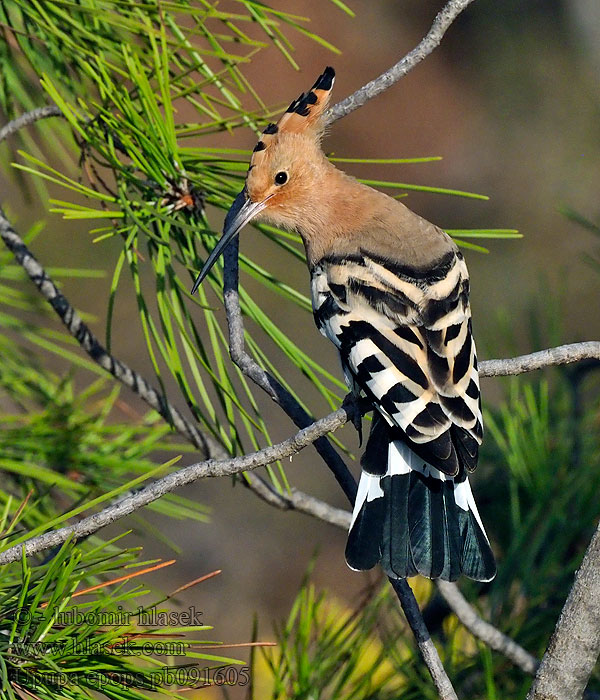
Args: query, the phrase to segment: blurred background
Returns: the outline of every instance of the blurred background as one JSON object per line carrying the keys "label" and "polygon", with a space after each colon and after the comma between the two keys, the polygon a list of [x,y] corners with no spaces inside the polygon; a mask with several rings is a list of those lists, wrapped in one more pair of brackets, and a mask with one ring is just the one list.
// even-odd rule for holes
{"label": "blurred background", "polygon": [[[515,228],[523,234],[522,240],[483,240],[489,254],[467,251],[475,332],[481,358],[525,353],[543,347],[549,336],[531,333],[545,309],[558,309],[563,343],[600,338],[599,274],[584,258],[598,256],[599,239],[560,212],[565,206],[598,223],[600,217],[600,5],[595,0],[476,0],[450,28],[439,49],[390,90],[332,126],[323,147],[335,156],[373,158],[441,156],[441,161],[416,165],[350,165],[347,170],[359,176],[465,190],[490,195],[488,201],[412,192],[403,203],[443,228]],[[270,623],[286,614],[311,557],[319,552],[313,579],[350,605],[367,582],[379,575],[350,573],[343,560],[345,533],[300,514],[275,510],[229,479],[208,480],[187,489],[185,493],[212,507],[212,523],[182,523],[152,515],[153,524],[182,547],[176,566],[155,575],[156,586],[171,589],[215,568],[224,573],[190,592],[188,600],[204,612],[204,623],[215,625],[214,638],[237,643],[250,638],[253,613],[259,615],[261,639],[272,638]],[[332,101],[337,102],[395,63],[424,37],[442,0],[380,0],[368,3],[349,0],[354,19],[322,0],[272,1],[272,7],[312,18],[309,26],[341,50],[339,56],[295,34],[293,55],[301,70],[296,72],[273,46],[260,52],[244,72],[267,104],[284,107],[311,84],[326,64],[335,66],[337,77]],[[5,171],[0,182],[21,229],[43,217],[48,228],[36,241],[34,251],[47,266],[69,264],[112,270],[120,248],[118,241],[94,245],[85,225],[60,220],[25,185],[26,207],[20,183]],[[340,375],[335,349],[316,331],[310,314],[292,315],[274,297],[264,298],[263,307],[286,332],[335,374]],[[123,360],[152,377],[151,365],[140,339],[139,318],[133,294],[121,293],[114,327],[113,348]],[[312,448],[306,450],[285,466],[291,483],[340,507],[347,507],[337,485]],[[102,280],[65,280],[64,291],[76,307],[96,316],[92,326],[103,338],[110,274]],[[241,235],[241,248],[301,291],[308,294],[308,272],[299,265],[279,270],[277,248],[249,229]],[[296,430],[269,401],[259,398],[274,441],[290,436]],[[238,129],[233,133],[214,134],[214,145],[252,149],[256,138],[250,130]],[[171,551],[156,538],[140,536],[147,555],[171,558]],[[499,380],[483,380],[484,397],[493,404],[502,395]],[[493,537],[503,522],[491,522],[485,497],[479,507]],[[353,428],[346,427],[338,434],[353,450],[357,449]],[[316,415],[329,412],[323,401],[308,396]],[[207,214],[215,229],[220,230],[223,214],[218,209]],[[475,495],[486,470],[485,458],[474,478]],[[128,526],[135,528],[135,523],[119,523],[114,534]],[[249,280],[249,289],[256,294],[260,288]]]}

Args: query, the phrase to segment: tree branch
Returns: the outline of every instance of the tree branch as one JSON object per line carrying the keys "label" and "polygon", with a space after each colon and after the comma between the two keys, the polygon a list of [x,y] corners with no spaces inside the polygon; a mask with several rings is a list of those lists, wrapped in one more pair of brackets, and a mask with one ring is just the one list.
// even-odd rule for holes
{"label": "tree branch", "polygon": [[487,360],[480,363],[479,372],[480,377],[487,377],[517,375],[546,367],[567,364],[586,359],[600,359],[600,341],[587,341],[576,343],[568,344],[512,358]]}
{"label": "tree branch", "polygon": [[350,512],[335,507],[317,498],[292,487],[289,493],[280,493],[270,484],[263,479],[257,474],[248,472],[246,478],[253,477],[255,481],[249,485],[256,495],[269,504],[281,510],[295,510],[311,516],[347,531],[349,527],[351,518]]}
{"label": "tree branch", "polygon": [[23,543],[10,547],[0,554],[0,565],[17,561],[22,555],[22,549],[29,556],[49,548],[58,546],[70,538],[78,539],[91,534],[103,527],[120,519],[151,503],[166,494],[200,479],[234,475],[292,456],[322,436],[338,428],[345,422],[346,414],[342,408],[315,422],[284,441],[247,455],[218,461],[213,459],[190,465],[169,474],[144,487],[135,493],[121,499],[95,514],[82,519],[78,522],[27,540]]}
{"label": "tree branch", "polygon": [[7,138],[21,129],[35,122],[45,118],[56,116],[62,116],[62,112],[58,106],[54,104],[50,104],[33,110],[23,114],[11,121],[0,129],[0,143]]}
{"label": "tree branch", "polygon": [[164,395],[151,386],[142,376],[114,357],[102,346],[44,269],[32,254],[8,220],[0,206],[0,236],[9,250],[14,254],[15,258],[62,321],[69,332],[79,343],[91,359],[130,389],[179,431],[206,456],[222,456],[226,454],[221,446],[212,437],[205,435],[193,425],[186,420],[178,409],[167,401]]}
{"label": "tree branch", "polygon": [[437,580],[437,587],[443,597],[463,625],[476,637],[485,643],[492,649],[501,653],[509,659],[526,673],[533,675],[539,666],[539,661],[516,642],[489,623],[482,619],[464,597],[460,591],[457,585],[446,581]]}
{"label": "tree branch", "polygon": [[577,700],[582,697],[590,676],[600,652],[600,525],[596,531],[585,554],[581,565],[575,576],[575,580],[559,618],[547,649],[543,657],[528,696],[526,700]]}
{"label": "tree branch", "polygon": [[[239,278],[238,253],[239,243],[237,237],[226,249],[224,253],[224,303],[229,332],[229,345],[231,359],[240,369],[244,375],[252,380],[276,402],[298,427],[303,428],[311,424],[314,420],[276,378],[266,371],[246,352],[244,340],[244,328],[238,290]],[[342,459],[327,439],[323,438],[315,443],[315,447],[337,480],[348,499],[353,503],[357,488],[355,480]]]}
{"label": "tree branch", "polygon": [[416,47],[402,58],[399,62],[343,100],[332,107],[327,113],[327,123],[330,124],[357,109],[373,98],[385,91],[404,76],[437,48],[447,30],[456,18],[473,0],[450,0],[437,15],[428,33]]}
{"label": "tree branch", "polygon": [[439,696],[441,700],[458,700],[457,696],[444,668],[436,648],[431,638],[412,590],[406,579],[397,579],[389,578],[390,583],[399,598],[404,613],[414,635],[419,649],[429,671]]}

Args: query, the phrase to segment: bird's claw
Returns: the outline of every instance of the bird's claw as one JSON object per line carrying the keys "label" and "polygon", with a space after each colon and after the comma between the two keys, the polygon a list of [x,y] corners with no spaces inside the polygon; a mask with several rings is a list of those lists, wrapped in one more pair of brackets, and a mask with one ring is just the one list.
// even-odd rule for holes
{"label": "bird's claw", "polygon": [[361,399],[359,395],[351,391],[344,399],[342,406],[346,411],[350,420],[354,426],[358,434],[359,442],[359,447],[361,447],[363,442],[362,423],[362,419],[363,411]]}

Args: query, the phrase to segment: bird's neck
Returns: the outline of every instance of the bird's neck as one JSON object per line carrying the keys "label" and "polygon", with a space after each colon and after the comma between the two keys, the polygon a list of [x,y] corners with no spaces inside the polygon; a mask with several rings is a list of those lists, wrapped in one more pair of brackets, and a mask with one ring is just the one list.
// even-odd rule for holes
{"label": "bird's neck", "polygon": [[310,206],[306,207],[301,218],[297,219],[296,228],[304,241],[309,267],[313,267],[319,260],[335,251],[340,245],[347,250],[355,245],[358,251],[360,247],[360,232],[368,228],[370,222],[385,220],[392,216],[396,201],[384,194],[366,186],[329,164],[321,186],[312,188]]}

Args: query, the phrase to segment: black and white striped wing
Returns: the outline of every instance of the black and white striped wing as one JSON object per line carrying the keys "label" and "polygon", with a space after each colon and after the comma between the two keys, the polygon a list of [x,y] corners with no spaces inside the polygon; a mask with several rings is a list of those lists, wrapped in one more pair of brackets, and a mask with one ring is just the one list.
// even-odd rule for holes
{"label": "black and white striped wing", "polygon": [[389,424],[400,429],[418,455],[447,475],[457,475],[462,464],[470,472],[476,467],[478,448],[482,438],[482,424],[476,354],[471,332],[468,272],[461,252],[452,250],[435,264],[424,270],[410,268],[363,251],[351,257],[323,258],[313,270],[311,287],[315,320],[320,330],[338,347],[347,380],[356,383],[366,393]]}

